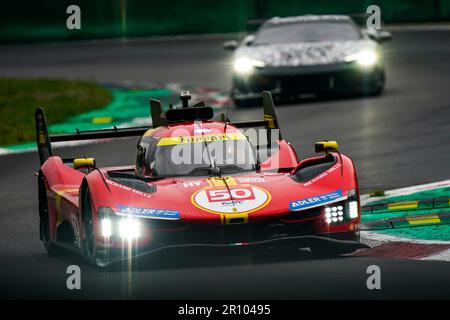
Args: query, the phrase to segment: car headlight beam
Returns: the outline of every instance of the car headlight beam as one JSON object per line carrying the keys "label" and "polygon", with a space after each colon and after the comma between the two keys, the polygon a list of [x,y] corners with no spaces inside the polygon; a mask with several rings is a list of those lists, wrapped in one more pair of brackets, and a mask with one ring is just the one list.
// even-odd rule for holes
{"label": "car headlight beam", "polygon": [[349,217],[352,219],[354,219],[358,217],[358,205],[357,201],[351,201],[348,203],[349,211]]}
{"label": "car headlight beam", "polygon": [[360,67],[364,67],[365,68],[370,67],[374,65],[378,62],[378,55],[376,51],[372,50],[363,50],[361,52],[347,56],[345,59],[346,62],[351,62],[355,61]]}
{"label": "car headlight beam", "polygon": [[359,214],[359,209],[356,191],[351,189],[348,193],[348,197],[346,201],[330,204],[325,206],[324,211],[324,215],[323,217],[326,224],[345,223],[351,222],[350,220],[358,218]]}
{"label": "car headlight beam", "polygon": [[233,64],[233,68],[235,72],[239,74],[246,75],[253,73],[255,67],[261,68],[265,66],[265,63],[262,61],[254,59],[250,59],[245,57],[240,57],[235,60]]}
{"label": "car headlight beam", "polygon": [[103,218],[101,221],[101,232],[103,237],[107,237],[105,238],[111,237],[112,233],[112,223],[111,219],[107,218]]}
{"label": "car headlight beam", "polygon": [[119,232],[120,236],[124,239],[129,239],[129,240],[137,238],[140,236],[140,224],[138,220],[130,218],[126,218],[119,221]]}

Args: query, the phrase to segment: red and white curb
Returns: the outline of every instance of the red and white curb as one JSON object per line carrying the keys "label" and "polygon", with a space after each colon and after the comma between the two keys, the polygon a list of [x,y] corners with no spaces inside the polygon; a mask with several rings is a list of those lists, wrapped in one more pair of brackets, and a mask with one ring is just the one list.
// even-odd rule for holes
{"label": "red and white curb", "polygon": [[406,242],[397,241],[393,242],[389,242],[367,249],[356,252],[353,256],[366,256],[396,259],[428,260],[450,261],[450,241],[445,244],[426,244],[411,242]]}

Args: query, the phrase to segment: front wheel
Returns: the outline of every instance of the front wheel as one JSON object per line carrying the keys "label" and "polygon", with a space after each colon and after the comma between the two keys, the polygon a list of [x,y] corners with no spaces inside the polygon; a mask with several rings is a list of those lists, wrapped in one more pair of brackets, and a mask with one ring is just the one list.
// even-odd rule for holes
{"label": "front wheel", "polygon": [[382,94],[384,90],[385,86],[386,79],[384,70],[382,70],[375,76],[374,77],[373,82],[373,86],[370,91],[369,94],[371,96],[378,96]]}
{"label": "front wheel", "polygon": [[87,188],[83,195],[82,216],[83,220],[84,232],[84,239],[82,242],[84,256],[93,264],[98,267],[105,267],[108,263],[108,259],[109,257],[108,252],[99,249],[96,240],[95,232],[95,228],[92,211],[92,204],[89,189]]}

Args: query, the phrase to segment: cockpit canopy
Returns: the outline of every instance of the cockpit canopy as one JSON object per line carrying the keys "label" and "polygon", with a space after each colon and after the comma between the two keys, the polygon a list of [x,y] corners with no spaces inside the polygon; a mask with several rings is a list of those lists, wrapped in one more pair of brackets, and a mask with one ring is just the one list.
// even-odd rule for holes
{"label": "cockpit canopy", "polygon": [[180,136],[156,137],[150,136],[142,138],[138,146],[138,154],[136,166],[138,173],[142,175],[146,175],[166,177],[166,176],[207,175],[213,172],[223,174],[230,174],[239,172],[257,170],[258,164],[255,148],[243,133],[236,129],[229,132],[221,133],[208,133],[213,131],[207,128],[193,129],[203,133],[186,136]]}

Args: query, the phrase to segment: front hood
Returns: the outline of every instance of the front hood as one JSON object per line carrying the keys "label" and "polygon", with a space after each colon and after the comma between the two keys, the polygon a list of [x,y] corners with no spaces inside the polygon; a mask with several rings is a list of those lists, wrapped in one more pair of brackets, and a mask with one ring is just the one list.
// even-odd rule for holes
{"label": "front hood", "polygon": [[[239,218],[245,222],[262,220],[272,217],[284,215],[292,211],[307,209],[314,205],[321,205],[339,198],[345,198],[347,190],[354,188],[353,184],[344,183],[344,181],[351,181],[350,177],[341,177],[338,170],[333,170],[328,176],[313,183],[297,183],[288,174],[280,173],[254,173],[246,175],[236,175],[225,177],[228,187],[224,183],[222,178],[170,178],[155,182],[156,192],[147,194],[123,189],[110,184],[113,202],[110,206],[119,214],[129,214],[146,218],[177,220],[198,223],[216,223],[227,224],[230,219]],[[312,199],[319,196],[321,200]],[[336,164],[336,169],[341,165]]]}
{"label": "front hood", "polygon": [[364,40],[321,42],[309,42],[285,44],[281,44],[241,47],[235,53],[235,57],[246,57],[264,62],[266,66],[276,67],[291,66],[306,66],[330,64],[344,62],[346,57],[359,52],[365,49],[375,49],[377,45],[373,40],[364,39]]}

